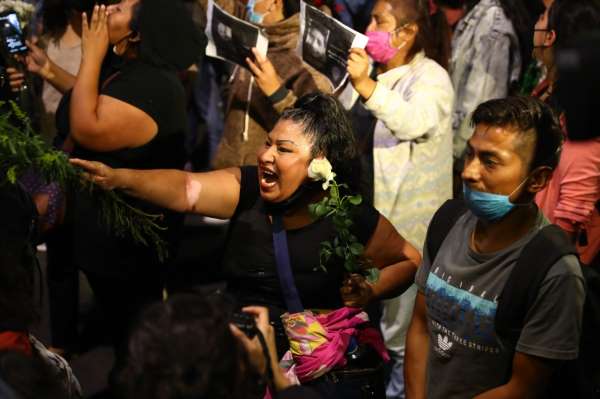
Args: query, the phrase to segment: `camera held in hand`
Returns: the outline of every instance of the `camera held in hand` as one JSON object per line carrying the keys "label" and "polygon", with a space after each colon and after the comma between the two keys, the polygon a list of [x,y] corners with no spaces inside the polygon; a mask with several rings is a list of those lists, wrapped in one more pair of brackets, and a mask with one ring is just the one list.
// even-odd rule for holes
{"label": "camera held in hand", "polygon": [[231,322],[241,330],[248,338],[252,339],[257,333],[257,329],[255,320],[253,316],[244,312],[241,311],[237,312],[233,312]]}

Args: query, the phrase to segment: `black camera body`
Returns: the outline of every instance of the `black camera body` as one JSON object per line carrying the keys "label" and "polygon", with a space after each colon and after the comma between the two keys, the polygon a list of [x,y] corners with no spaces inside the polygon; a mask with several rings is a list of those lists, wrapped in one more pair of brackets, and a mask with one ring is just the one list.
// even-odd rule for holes
{"label": "black camera body", "polygon": [[257,333],[257,329],[254,317],[247,313],[240,311],[232,314],[231,322],[241,330],[248,338],[252,339]]}

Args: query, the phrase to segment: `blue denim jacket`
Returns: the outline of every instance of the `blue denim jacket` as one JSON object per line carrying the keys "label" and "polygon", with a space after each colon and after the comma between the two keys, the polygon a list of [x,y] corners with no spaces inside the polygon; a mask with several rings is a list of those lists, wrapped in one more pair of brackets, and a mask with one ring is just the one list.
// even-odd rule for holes
{"label": "blue denim jacket", "polygon": [[481,0],[458,24],[452,40],[452,54],[450,64],[450,73],[456,96],[452,125],[454,136],[454,159],[460,158],[465,150],[466,142],[472,134],[473,129],[470,125],[470,115],[480,103],[496,98],[506,97],[511,83],[518,80],[521,67],[521,58],[519,50],[519,41],[511,22],[505,15],[498,0]]}

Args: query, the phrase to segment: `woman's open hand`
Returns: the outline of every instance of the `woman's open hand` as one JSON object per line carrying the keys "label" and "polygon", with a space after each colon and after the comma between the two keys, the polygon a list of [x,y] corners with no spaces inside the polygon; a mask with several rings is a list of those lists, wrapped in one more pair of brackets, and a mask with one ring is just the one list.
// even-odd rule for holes
{"label": "woman's open hand", "polygon": [[252,61],[250,58],[246,58],[246,61],[255,78],[257,85],[266,96],[270,96],[276,92],[282,85],[282,80],[277,73],[273,65],[269,59],[261,55],[255,47],[252,50],[256,61]]}
{"label": "woman's open hand", "polygon": [[366,280],[364,276],[357,274],[352,274],[343,281],[342,287],[340,290],[341,296],[345,306],[352,307],[358,307],[363,308],[373,299],[373,290],[370,284]]}
{"label": "woman's open hand", "polygon": [[368,55],[364,49],[356,48],[351,48],[347,64],[347,71],[351,82],[356,91],[365,99],[368,99],[374,91],[376,83],[369,77],[369,67],[370,65]]}
{"label": "woman's open hand", "polygon": [[107,9],[105,5],[100,6],[96,5],[93,10],[91,21],[88,24],[88,19],[86,13],[82,13],[82,58],[89,61],[101,63],[105,56],[108,49],[109,41],[107,22]]}
{"label": "woman's open hand", "polygon": [[117,187],[116,180],[116,171],[108,166],[100,162],[77,159],[70,159],[70,163],[75,166],[81,167],[84,171],[84,177],[106,190],[111,190]]}

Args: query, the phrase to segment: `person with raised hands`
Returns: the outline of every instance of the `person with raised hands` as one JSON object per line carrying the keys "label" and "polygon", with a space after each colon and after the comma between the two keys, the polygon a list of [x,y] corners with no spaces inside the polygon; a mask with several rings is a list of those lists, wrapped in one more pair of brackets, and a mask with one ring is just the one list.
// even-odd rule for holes
{"label": "person with raised hands", "polygon": [[[113,167],[148,168],[182,168],[185,160],[184,135],[186,130],[185,93],[176,72],[186,69],[199,57],[203,48],[201,36],[180,0],[123,0],[110,6],[96,5],[91,16],[82,14],[82,62],[72,91],[64,100],[59,108],[57,119],[59,130],[67,133],[75,144],[71,156],[101,161]],[[73,239],[73,262],[86,274],[100,307],[112,318],[111,333],[115,345],[122,343],[130,320],[144,304],[162,298],[164,268],[154,249],[137,244],[131,239],[117,238],[98,223],[99,211],[98,199],[89,193],[71,192],[67,199],[67,219]],[[175,249],[183,220],[182,216],[142,201],[128,199],[128,203],[151,213],[163,213],[163,224],[169,229],[163,233],[163,239]],[[103,71],[102,64],[110,48],[119,61]]]}

